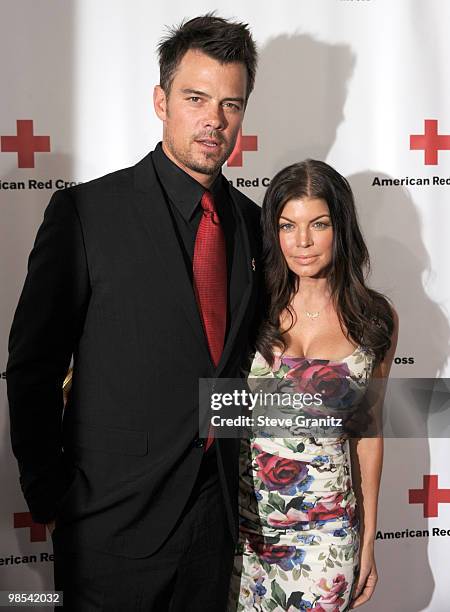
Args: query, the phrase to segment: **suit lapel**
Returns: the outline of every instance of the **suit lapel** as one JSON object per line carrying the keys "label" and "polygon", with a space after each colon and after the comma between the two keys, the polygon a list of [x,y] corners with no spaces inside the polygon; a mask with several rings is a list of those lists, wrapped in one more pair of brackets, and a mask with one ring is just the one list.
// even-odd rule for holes
{"label": "suit lapel", "polygon": [[190,279],[186,271],[186,267],[163,192],[155,173],[150,153],[135,166],[135,199],[136,207],[150,238],[150,242],[159,260],[160,266],[166,271],[168,282],[173,284],[179,296],[179,303],[183,309],[194,334],[203,347],[206,357],[213,368],[194,293]]}
{"label": "suit lapel", "polygon": [[218,367],[214,370],[193,289],[186,267],[163,192],[156,175],[150,153],[135,166],[135,201],[136,207],[150,238],[150,243],[153,247],[162,268],[166,271],[169,282],[173,283],[180,297],[179,302],[197,340],[202,346],[211,368],[211,376],[219,377],[229,359],[239,330],[248,306],[254,283],[254,274],[252,268],[253,247],[251,239],[253,228],[231,191],[230,195],[236,216],[236,240],[240,240],[244,251],[244,259],[246,266],[247,281],[240,304],[233,318]]}

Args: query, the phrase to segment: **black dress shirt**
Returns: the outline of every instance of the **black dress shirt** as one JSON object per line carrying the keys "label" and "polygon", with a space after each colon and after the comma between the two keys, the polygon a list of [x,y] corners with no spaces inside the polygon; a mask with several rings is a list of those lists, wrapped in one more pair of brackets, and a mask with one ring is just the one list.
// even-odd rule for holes
{"label": "black dress shirt", "polygon": [[[206,189],[167,157],[160,141],[152,154],[155,170],[166,198],[186,265],[187,272],[192,283],[193,277],[192,266],[196,235],[202,215],[201,199]],[[236,222],[233,211],[229,190],[228,182],[220,171],[210,189],[213,196],[218,216],[224,232],[226,247],[227,275],[227,318],[226,335],[230,326],[230,285],[233,263]]]}

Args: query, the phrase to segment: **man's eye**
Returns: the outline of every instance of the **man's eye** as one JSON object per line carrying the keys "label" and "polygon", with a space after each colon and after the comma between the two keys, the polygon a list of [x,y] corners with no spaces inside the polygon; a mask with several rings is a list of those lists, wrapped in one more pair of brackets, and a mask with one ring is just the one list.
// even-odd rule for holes
{"label": "man's eye", "polygon": [[239,111],[240,110],[240,106],[234,103],[230,102],[227,102],[223,105],[233,110]]}
{"label": "man's eye", "polygon": [[189,97],[189,100],[195,102],[199,101],[200,99],[200,97],[196,96],[193,96]]}

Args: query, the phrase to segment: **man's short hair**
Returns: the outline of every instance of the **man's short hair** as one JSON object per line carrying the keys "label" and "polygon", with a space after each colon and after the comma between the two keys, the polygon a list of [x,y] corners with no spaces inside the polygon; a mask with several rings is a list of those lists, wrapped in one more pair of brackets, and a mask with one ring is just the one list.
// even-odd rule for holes
{"label": "man's short hair", "polygon": [[183,22],[177,27],[169,28],[168,33],[160,42],[157,49],[159,57],[160,73],[160,85],[166,94],[169,95],[175,73],[185,53],[190,49],[198,50],[221,63],[243,62],[247,70],[247,86],[246,97],[247,101],[254,85],[257,62],[257,48],[247,24],[236,22],[215,16],[213,12]]}

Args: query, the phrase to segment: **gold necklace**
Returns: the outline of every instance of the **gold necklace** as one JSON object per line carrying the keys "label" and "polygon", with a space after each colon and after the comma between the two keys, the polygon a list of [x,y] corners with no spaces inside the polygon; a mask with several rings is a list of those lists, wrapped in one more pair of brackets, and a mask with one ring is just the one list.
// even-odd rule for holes
{"label": "gold necklace", "polygon": [[319,317],[320,313],[320,311],[304,311],[305,313],[309,318],[314,320],[315,319]]}
{"label": "gold necklace", "polygon": [[313,311],[307,310],[303,310],[304,314],[309,318],[312,320],[314,320],[318,318],[323,310],[327,307],[330,301],[329,297],[325,305],[319,310]]}

